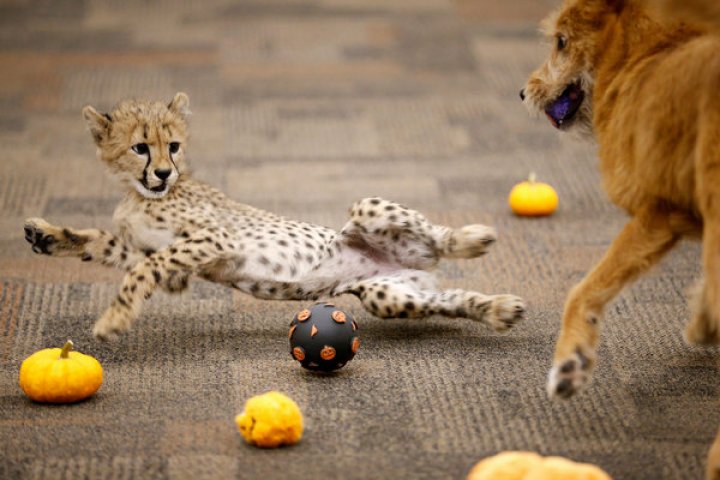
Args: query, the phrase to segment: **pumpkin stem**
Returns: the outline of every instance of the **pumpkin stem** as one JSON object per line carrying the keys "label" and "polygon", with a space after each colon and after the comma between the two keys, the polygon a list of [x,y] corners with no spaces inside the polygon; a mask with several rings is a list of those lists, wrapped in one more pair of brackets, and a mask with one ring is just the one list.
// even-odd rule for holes
{"label": "pumpkin stem", "polygon": [[60,358],[64,359],[68,358],[69,353],[72,349],[73,347],[73,343],[71,340],[67,340],[67,341],[62,348],[60,355]]}
{"label": "pumpkin stem", "polygon": [[529,176],[529,182],[531,183],[535,183],[536,181],[536,174],[535,172],[531,172]]}

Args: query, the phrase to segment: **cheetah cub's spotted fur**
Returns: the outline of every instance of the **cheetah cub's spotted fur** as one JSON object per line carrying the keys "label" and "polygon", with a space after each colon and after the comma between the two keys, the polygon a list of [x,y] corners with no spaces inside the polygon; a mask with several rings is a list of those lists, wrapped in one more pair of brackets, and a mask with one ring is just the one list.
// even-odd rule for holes
{"label": "cheetah cub's spotted fur", "polygon": [[58,256],[72,256],[127,270],[118,295],[94,326],[93,334],[100,339],[112,338],[129,329],[140,312],[142,304],[159,288],[172,293],[186,289],[191,275],[226,285],[263,299],[310,300],[347,293],[357,295],[366,309],[378,317],[424,317],[434,314],[479,320],[498,332],[507,330],[523,317],[524,301],[513,295],[485,295],[472,291],[440,289],[430,270],[442,258],[473,258],[484,254],[497,235],[491,227],[473,224],[457,229],[432,224],[419,212],[380,198],[366,198],[352,205],[349,221],[340,232],[292,220],[233,201],[219,191],[189,177],[185,160],[189,98],[179,92],[168,105],[158,102],[122,101],[108,114],[99,114],[91,105],[82,110],[101,159],[126,187],[128,193],[113,215],[118,234],[96,229],[77,229],[52,225],[43,219],[31,218],[24,223],[25,237],[36,253]]}

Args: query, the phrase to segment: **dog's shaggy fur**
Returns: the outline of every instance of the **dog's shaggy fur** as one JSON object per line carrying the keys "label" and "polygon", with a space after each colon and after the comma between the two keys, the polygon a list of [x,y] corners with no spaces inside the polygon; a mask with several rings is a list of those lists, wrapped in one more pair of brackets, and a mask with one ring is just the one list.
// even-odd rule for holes
{"label": "dog's shaggy fur", "polygon": [[527,106],[534,111],[548,110],[569,85],[579,86],[585,97],[576,114],[562,123],[560,129],[585,129],[597,138],[603,184],[611,200],[628,212],[631,218],[598,265],[571,292],[566,302],[562,327],[548,384],[550,396],[570,397],[588,381],[596,361],[598,329],[604,306],[629,282],[650,268],[683,237],[702,237],[704,278],[696,287],[692,318],[685,332],[688,342],[698,344],[720,343],[720,93],[720,37],[705,24],[670,20],[655,8],[639,0],[568,0],[543,24],[555,47],[546,62],[532,74],[521,94]]}
{"label": "dog's shaggy fur", "polygon": [[[629,213],[631,218],[598,265],[572,290],[566,302],[562,327],[547,385],[550,396],[569,397],[588,382],[595,363],[599,322],[605,305],[628,283],[652,266],[683,237],[702,238],[704,279],[697,283],[692,304],[693,315],[684,335],[693,344],[720,344],[720,91],[720,2],[710,0],[566,0],[560,9],[544,22],[545,32],[555,45],[549,58],[530,78],[520,95],[531,110],[553,113],[552,107],[571,84],[582,89],[582,104],[573,115],[557,127],[594,134],[599,146],[600,165],[604,186],[611,200]],[[706,479],[720,480],[720,433],[708,455]]]}

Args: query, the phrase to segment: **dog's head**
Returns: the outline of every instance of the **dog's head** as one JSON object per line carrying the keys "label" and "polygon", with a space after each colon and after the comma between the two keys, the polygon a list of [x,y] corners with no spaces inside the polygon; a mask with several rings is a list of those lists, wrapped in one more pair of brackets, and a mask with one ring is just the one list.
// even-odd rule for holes
{"label": "dog's head", "polygon": [[543,21],[542,29],[552,46],[552,51],[544,63],[532,74],[520,94],[523,101],[531,112],[544,113],[555,127],[562,130],[576,129],[586,133],[592,133],[592,114],[591,101],[594,79],[595,62],[604,46],[603,39],[608,20],[617,15],[623,7],[624,0],[565,0],[561,8]]}

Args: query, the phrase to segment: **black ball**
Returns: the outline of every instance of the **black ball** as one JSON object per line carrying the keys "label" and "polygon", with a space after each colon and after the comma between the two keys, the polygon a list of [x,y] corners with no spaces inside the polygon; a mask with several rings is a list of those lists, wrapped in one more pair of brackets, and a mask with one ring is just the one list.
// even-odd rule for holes
{"label": "black ball", "polygon": [[359,347],[359,339],[357,335],[358,326],[351,316],[328,303],[319,303],[296,314],[291,322],[289,335],[290,343],[290,353],[303,367],[310,370],[327,372],[340,369],[354,357]]}

